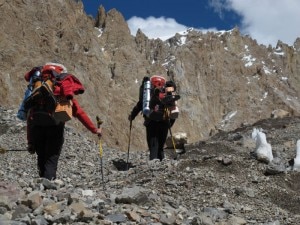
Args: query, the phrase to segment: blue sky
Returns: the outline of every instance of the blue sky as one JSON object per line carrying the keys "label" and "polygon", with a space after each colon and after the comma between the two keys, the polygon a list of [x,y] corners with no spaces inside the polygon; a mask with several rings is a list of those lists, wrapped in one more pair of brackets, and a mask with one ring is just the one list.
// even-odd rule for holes
{"label": "blue sky", "polygon": [[95,16],[100,5],[104,6],[106,12],[115,7],[124,17],[128,24],[132,34],[135,35],[138,27],[150,38],[161,38],[163,40],[172,36],[177,32],[181,32],[191,27],[204,31],[209,31],[230,30],[237,26],[243,34],[248,35],[257,40],[259,44],[270,45],[276,46],[278,39],[292,46],[297,37],[300,37],[300,0],[187,0],[183,1],[173,0],[82,0],[86,14]]}

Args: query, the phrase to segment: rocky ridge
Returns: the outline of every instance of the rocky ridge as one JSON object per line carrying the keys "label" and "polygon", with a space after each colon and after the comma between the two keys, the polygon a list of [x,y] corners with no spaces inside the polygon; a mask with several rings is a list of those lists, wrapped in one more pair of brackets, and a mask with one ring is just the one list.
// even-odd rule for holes
{"label": "rocky ridge", "polygon": [[[295,144],[299,136],[300,118],[292,117],[263,120],[255,124],[242,127],[232,132],[222,132],[208,139],[185,145],[185,153],[180,155],[177,160],[173,160],[174,150],[166,149],[167,158],[162,162],[148,160],[148,152],[141,149],[137,151],[130,151],[129,170],[127,171],[127,154],[105,145],[103,149],[102,165],[103,169],[103,183],[97,139],[92,139],[67,126],[65,130],[65,142],[58,168],[58,178],[54,181],[38,178],[35,155],[31,155],[26,151],[25,138],[25,124],[14,117],[17,109],[6,109],[0,106],[0,148],[1,152],[0,163],[0,224],[29,225],[64,224],[156,224],[188,224],[192,225],[201,224],[235,225],[240,224],[260,224],[264,225],[299,224],[300,219],[299,208],[299,173],[287,170],[289,160],[295,157]],[[273,149],[273,154],[283,162],[283,169],[270,170],[270,165],[259,162],[252,156],[255,144],[251,137],[251,133],[254,127],[263,129]]]}

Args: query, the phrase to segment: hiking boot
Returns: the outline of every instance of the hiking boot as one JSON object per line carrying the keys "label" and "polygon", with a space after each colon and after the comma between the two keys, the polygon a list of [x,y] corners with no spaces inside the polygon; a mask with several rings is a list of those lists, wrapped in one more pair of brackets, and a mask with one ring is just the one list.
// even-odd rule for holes
{"label": "hiking boot", "polygon": [[35,152],[34,146],[33,145],[29,143],[27,147],[27,150],[30,154],[34,154]]}

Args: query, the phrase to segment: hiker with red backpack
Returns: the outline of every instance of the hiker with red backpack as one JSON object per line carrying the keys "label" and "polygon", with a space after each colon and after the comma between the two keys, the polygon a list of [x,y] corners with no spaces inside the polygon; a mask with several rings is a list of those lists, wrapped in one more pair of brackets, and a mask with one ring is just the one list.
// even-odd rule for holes
{"label": "hiker with red backpack", "polygon": [[164,151],[164,147],[168,133],[168,131],[173,125],[175,121],[178,116],[179,111],[176,102],[180,97],[179,95],[175,95],[176,87],[175,83],[172,81],[166,81],[164,77],[159,75],[154,75],[150,77],[144,77],[142,84],[140,88],[139,100],[132,110],[128,118],[130,122],[134,120],[141,110],[144,118],[144,125],[146,128],[146,136],[148,147],[150,151],[150,160],[157,159],[161,161],[165,158]]}
{"label": "hiker with red backpack", "polygon": [[56,63],[47,63],[43,66],[35,67],[25,74],[25,80],[30,82],[29,86],[30,91],[26,91],[26,95],[17,115],[19,119],[27,120],[27,131],[28,151],[32,154],[36,153],[39,172],[39,176],[51,180],[56,179],[56,175],[58,162],[64,141],[64,132],[65,122],[69,120],[74,116],[89,130],[93,133],[102,136],[102,129],[96,127],[73,96],[84,92],[84,87],[74,75],[68,73],[64,65]]}

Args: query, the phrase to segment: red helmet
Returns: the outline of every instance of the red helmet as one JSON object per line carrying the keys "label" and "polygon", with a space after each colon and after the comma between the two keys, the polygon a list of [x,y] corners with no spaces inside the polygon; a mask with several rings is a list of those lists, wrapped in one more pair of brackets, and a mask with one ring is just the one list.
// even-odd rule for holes
{"label": "red helmet", "polygon": [[64,65],[56,63],[47,63],[43,66],[42,71],[42,73],[49,73],[49,71],[54,71],[59,74],[62,73],[66,73],[67,71],[66,67]]}
{"label": "red helmet", "polygon": [[159,75],[153,75],[152,77],[151,75],[150,81],[152,85],[154,88],[163,87],[165,84],[166,83],[166,79],[163,77]]}

